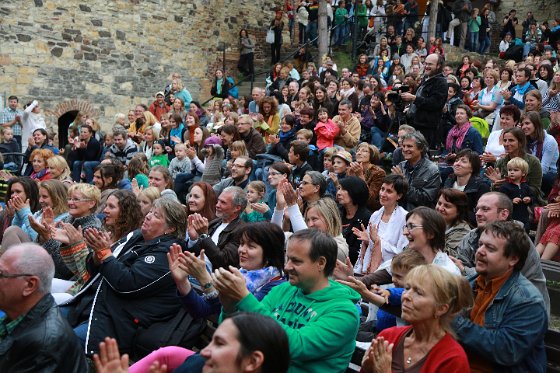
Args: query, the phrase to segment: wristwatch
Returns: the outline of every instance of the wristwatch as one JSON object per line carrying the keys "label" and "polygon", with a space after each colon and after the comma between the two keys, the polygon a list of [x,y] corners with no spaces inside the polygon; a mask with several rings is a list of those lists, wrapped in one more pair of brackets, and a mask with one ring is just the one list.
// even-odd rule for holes
{"label": "wristwatch", "polygon": [[201,240],[203,240],[209,237],[209,235],[207,234],[200,234],[198,239]]}

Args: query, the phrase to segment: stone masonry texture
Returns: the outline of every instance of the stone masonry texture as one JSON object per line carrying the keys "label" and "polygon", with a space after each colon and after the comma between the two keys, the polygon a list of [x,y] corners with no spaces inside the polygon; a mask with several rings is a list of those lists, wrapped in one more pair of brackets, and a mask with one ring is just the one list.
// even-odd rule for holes
{"label": "stone masonry texture", "polygon": [[41,101],[48,127],[56,127],[59,116],[70,110],[82,110],[99,119],[103,129],[110,129],[114,122],[114,115],[119,112],[125,113],[137,103],[152,103],[154,93],[163,89],[173,71],[181,72],[184,84],[196,100],[208,100],[214,68],[222,66],[222,43],[226,44],[226,65],[235,69],[238,56],[238,32],[245,27],[257,40],[257,56],[268,52],[268,45],[264,43],[266,29],[274,14],[273,9],[284,2],[268,0],[112,0],[108,1],[44,0],[25,1],[17,0],[1,0],[0,5],[0,94],[5,101],[8,95],[16,94],[22,103],[35,99]]}

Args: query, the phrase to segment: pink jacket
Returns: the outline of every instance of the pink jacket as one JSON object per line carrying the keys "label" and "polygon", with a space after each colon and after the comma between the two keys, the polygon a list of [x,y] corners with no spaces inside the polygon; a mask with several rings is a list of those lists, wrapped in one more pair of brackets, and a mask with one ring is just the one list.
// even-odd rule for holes
{"label": "pink jacket", "polygon": [[317,122],[315,129],[314,128],[317,138],[317,146],[320,152],[325,148],[334,146],[334,140],[339,133],[340,129],[331,119],[328,119],[326,123],[321,122]]}

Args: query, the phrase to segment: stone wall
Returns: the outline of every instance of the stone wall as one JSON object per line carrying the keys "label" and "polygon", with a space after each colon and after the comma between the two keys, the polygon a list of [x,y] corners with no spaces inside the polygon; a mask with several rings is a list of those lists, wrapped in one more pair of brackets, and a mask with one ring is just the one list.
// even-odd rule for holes
{"label": "stone wall", "polygon": [[221,41],[227,45],[226,60],[231,67],[236,64],[227,54],[237,54],[238,31],[244,27],[259,35],[257,55],[263,58],[268,46],[262,42],[263,33],[273,16],[273,8],[284,2],[267,0],[127,0],[94,1],[60,0],[37,0],[31,1],[3,0],[0,5],[0,94],[5,102],[7,96],[14,94],[20,97],[20,103],[36,98],[41,102],[49,126],[56,126],[58,117],[67,109],[85,108],[93,114],[97,114],[103,128],[111,128],[115,113],[125,112],[138,102],[150,103],[155,92],[163,89],[171,72],[177,71],[182,74],[184,83],[195,99],[203,101],[209,98],[212,70],[221,64],[222,52],[218,51]]}

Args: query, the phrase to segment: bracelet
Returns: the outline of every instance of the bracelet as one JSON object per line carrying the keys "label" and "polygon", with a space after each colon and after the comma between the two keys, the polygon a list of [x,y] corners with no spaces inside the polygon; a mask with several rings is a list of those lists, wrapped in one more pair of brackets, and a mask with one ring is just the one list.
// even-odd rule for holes
{"label": "bracelet", "polygon": [[212,281],[209,282],[202,285],[202,288],[205,290],[209,289],[213,287],[213,285]]}
{"label": "bracelet", "polygon": [[97,251],[95,251],[96,258],[100,261],[101,261],[108,255],[112,254],[112,252],[110,248],[104,248],[104,249]]}
{"label": "bracelet", "polygon": [[203,294],[202,297],[205,300],[209,300],[214,299],[218,297],[218,291],[216,290],[211,291],[213,292]]}

